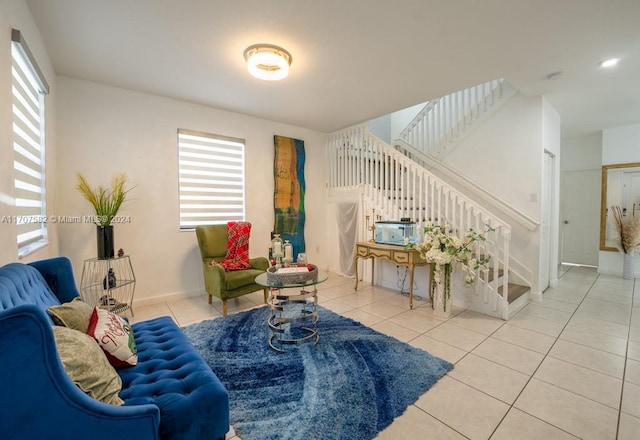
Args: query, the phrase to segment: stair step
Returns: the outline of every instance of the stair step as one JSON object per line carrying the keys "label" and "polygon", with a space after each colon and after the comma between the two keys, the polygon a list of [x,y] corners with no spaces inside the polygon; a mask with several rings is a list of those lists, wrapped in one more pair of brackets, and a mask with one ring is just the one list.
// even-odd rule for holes
{"label": "stair step", "polygon": [[[493,281],[494,277],[494,270],[492,269],[490,269],[488,273],[487,281],[489,282]],[[498,269],[498,278],[501,278],[503,275],[504,274],[504,270],[502,269]]]}
{"label": "stair step", "polygon": [[[530,287],[516,284],[508,283],[508,303],[512,303],[520,297],[530,290]],[[498,294],[502,296],[503,286],[498,286]]]}

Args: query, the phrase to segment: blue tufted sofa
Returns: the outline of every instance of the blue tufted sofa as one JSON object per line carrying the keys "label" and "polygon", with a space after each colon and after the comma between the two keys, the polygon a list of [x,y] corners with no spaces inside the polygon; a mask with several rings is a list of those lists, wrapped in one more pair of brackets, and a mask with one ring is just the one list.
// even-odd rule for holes
{"label": "blue tufted sofa", "polygon": [[228,392],[170,317],[163,317],[132,324],[138,351],[138,365],[117,370],[123,384],[120,396],[125,402],[124,406],[109,405],[94,399],[80,390],[67,375],[57,353],[52,328],[52,321],[46,312],[48,307],[72,300],[78,293],[69,260],[63,256],[29,264],[11,263],[0,268],[0,384],[0,439],[114,439],[223,439],[229,427]]}

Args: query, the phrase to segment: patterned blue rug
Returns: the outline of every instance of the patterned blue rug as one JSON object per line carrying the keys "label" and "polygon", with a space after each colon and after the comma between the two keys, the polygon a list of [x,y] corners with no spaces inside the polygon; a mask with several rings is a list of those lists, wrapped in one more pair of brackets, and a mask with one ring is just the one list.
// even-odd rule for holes
{"label": "patterned blue rug", "polygon": [[285,354],[274,352],[267,344],[269,311],[267,306],[203,322],[183,328],[185,333],[229,391],[231,420],[236,432],[243,440],[298,439],[310,440],[319,439],[369,440],[373,438],[454,366],[426,352],[375,331],[361,324],[318,306],[320,344],[306,343],[288,346]]}

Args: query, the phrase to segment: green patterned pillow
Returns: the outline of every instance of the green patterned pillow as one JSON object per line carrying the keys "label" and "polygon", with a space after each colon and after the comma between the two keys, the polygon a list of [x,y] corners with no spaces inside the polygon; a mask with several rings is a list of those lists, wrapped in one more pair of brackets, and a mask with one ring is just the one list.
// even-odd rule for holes
{"label": "green patterned pillow", "polygon": [[108,361],[103,351],[92,337],[82,332],[61,326],[52,326],[59,355],[66,372],[73,382],[84,392],[95,399],[114,405],[123,405],[124,401],[118,395],[122,387],[122,380]]}
{"label": "green patterned pillow", "polygon": [[47,311],[52,317],[54,322],[58,325],[63,326],[86,333],[89,326],[90,319],[94,308],[84,302],[78,297],[71,301],[55,306],[48,307]]}

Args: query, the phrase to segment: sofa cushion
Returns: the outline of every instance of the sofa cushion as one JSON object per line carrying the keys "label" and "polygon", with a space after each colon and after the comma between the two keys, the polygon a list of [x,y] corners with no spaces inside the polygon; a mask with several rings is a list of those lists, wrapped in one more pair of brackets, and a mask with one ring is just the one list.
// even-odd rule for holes
{"label": "sofa cushion", "polygon": [[116,314],[100,308],[96,306],[93,310],[88,328],[87,333],[94,338],[103,350],[110,363],[116,368],[136,365],[138,360],[136,344],[133,331],[128,323],[122,318]]}
{"label": "sofa cushion", "polygon": [[133,324],[138,352],[138,365],[119,370],[123,383],[123,389],[120,395],[127,404],[153,402],[161,409],[160,438],[184,439],[220,437],[228,429],[229,419],[228,393],[222,384],[171,318],[162,317]]}
{"label": "sofa cushion", "polygon": [[249,285],[254,284],[256,277],[265,272],[260,270],[254,269],[246,269],[248,270],[227,272],[225,275],[226,287],[227,290],[232,290]]}
{"label": "sofa cushion", "polygon": [[114,405],[123,405],[123,401],[118,395],[122,386],[122,381],[114,369],[107,360],[103,352],[94,339],[82,332],[61,326],[52,326],[59,356],[66,371],[73,382],[83,391],[93,398]]}
{"label": "sofa cushion", "polygon": [[83,301],[79,298],[74,298],[74,300],[57,306],[52,306],[47,309],[48,314],[51,316],[55,324],[63,326],[86,333],[88,329],[91,316],[93,312],[93,307]]}

